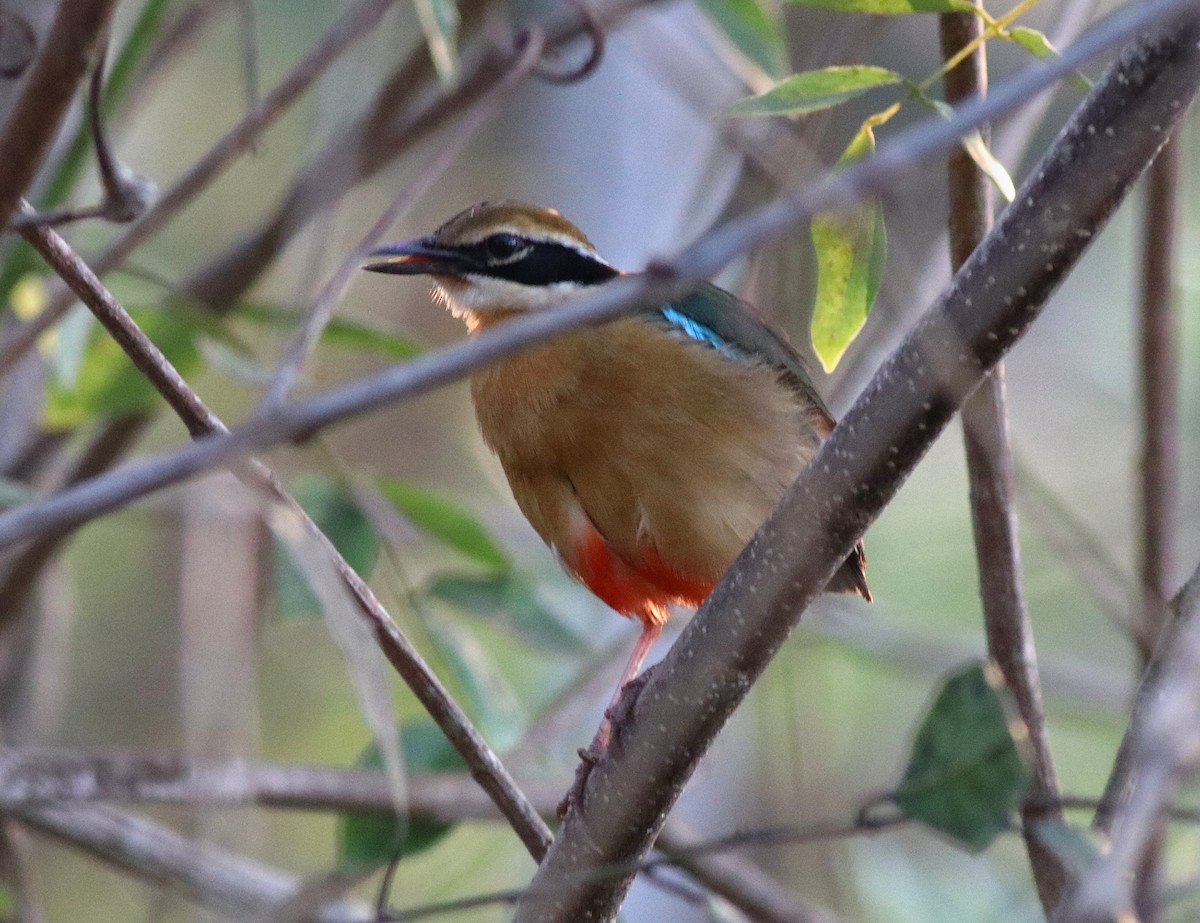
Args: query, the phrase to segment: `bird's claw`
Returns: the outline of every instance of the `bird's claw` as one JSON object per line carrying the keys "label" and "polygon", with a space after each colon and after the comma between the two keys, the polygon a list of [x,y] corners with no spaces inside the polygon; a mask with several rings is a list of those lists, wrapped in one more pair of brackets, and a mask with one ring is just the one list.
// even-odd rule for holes
{"label": "bird's claw", "polygon": [[623,754],[622,736],[627,725],[631,722],[636,701],[656,666],[654,665],[626,683],[615,700],[606,708],[602,723],[590,745],[577,751],[580,761],[576,768],[574,780],[570,789],[557,806],[556,813],[559,818],[563,818],[573,806],[582,807],[584,788],[593,769],[605,752],[611,750],[618,758]]}
{"label": "bird's claw", "polygon": [[583,791],[592,770],[603,753],[603,748],[597,748],[595,739],[588,748],[579,748],[577,752],[581,762],[576,767],[574,780],[569,790],[556,807],[556,813],[559,818],[564,818],[573,806],[581,806],[583,802]]}

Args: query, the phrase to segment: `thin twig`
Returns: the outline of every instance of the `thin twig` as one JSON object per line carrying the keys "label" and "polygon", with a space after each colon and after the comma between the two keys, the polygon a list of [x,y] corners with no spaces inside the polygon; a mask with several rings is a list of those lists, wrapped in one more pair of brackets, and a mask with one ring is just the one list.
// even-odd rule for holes
{"label": "thin twig", "polygon": [[[50,559],[69,530],[46,532],[27,547],[8,565],[0,582],[0,632],[22,612],[21,604],[34,584],[40,571]],[[144,417],[123,417],[109,422],[80,455],[63,481],[64,486],[80,483],[106,470],[125,452],[147,427],[149,420]]]}
{"label": "thin twig", "polygon": [[561,308],[515,319],[471,339],[284,407],[224,435],[212,436],[132,465],[56,495],[0,514],[0,549],[57,526],[82,523],[147,494],[261,448],[301,438],[331,424],[431,390],[499,358],[568,331],[608,321],[647,302],[659,303],[689,290],[695,281],[717,272],[733,258],[788,230],[792,225],[816,212],[841,207],[865,195],[885,195],[905,172],[950,148],[964,132],[1013,108],[1087,60],[1130,38],[1136,31],[1189,5],[1192,0],[1151,0],[1145,4],[1122,8],[1054,59],[1038,64],[984,98],[964,105],[951,120],[933,119],[913,127],[880,148],[876,155],[714,229],[680,254],[672,264],[655,263],[644,273],[629,274],[568,300]]}
{"label": "thin twig", "polygon": [[21,197],[34,178],[58,130],[80,82],[94,61],[96,50],[107,31],[116,0],[62,0],[40,52],[29,73],[19,98],[0,132],[0,227],[7,224]]}
{"label": "thin twig", "polygon": [[[255,460],[234,464],[233,471],[289,508],[330,558],[370,625],[384,653],[464,759],[481,786],[488,792],[535,858],[540,858],[551,838],[548,828],[514,783],[511,776],[370,590],[265,465]],[[156,346],[150,341],[90,269],[51,228],[39,227],[24,229],[22,233],[94,314],[181,418],[194,438],[229,432],[222,422],[209,410]],[[532,40],[521,71],[516,70],[493,92],[505,97],[536,62],[541,43]]]}
{"label": "thin twig", "polygon": [[[135,249],[159,231],[227,169],[237,158],[251,149],[256,138],[286,112],[336,60],[372,30],[395,0],[360,0],[336,22],[311,51],[258,106],[249,112],[202,156],[155,204],[141,219],[113,242],[92,264],[96,275],[102,276],[117,266]],[[74,302],[71,292],[58,288],[50,294],[46,308],[11,337],[0,355],[0,376],[37,341],[40,335],[60,320]]]}
{"label": "thin twig", "polygon": [[[800,618],[974,388],[1024,333],[1170,133],[1200,86],[1200,14],[1192,5],[1188,13],[1131,44],[1114,62],[1032,173],[1015,200],[939,300],[880,369],[642,687],[630,707],[626,734],[594,765],[579,802],[570,813],[532,883],[540,898],[519,906],[516,923],[610,919],[617,911],[634,876],[600,881],[586,874],[615,861],[636,861],[651,846],[665,817],[716,735]],[[1105,183],[1080,184],[1077,177],[1101,175]]]}
{"label": "thin twig", "polygon": [[[359,274],[363,262],[390,228],[424,196],[436,181],[453,163],[476,134],[494,118],[498,107],[506,97],[500,94],[492,94],[484,104],[469,108],[455,124],[450,136],[441,143],[437,152],[413,179],[409,181],[345,258],[321,290],[303,325],[286,348],[284,355],[256,410],[256,414],[267,414],[279,407],[288,397],[300,368],[316,344],[332,316],[334,306],[341,299],[350,283]],[[527,32],[520,41],[526,46],[526,55],[531,39]]]}
{"label": "thin twig", "polygon": [[1185,774],[1195,774],[1200,754],[1200,567],[1176,597],[1174,617],[1162,634],[1137,695],[1129,724],[1094,822],[1096,829],[1110,833],[1111,846],[1084,874],[1077,889],[1058,918],[1059,923],[1090,923],[1095,920],[1134,919],[1134,890],[1137,871],[1157,834],[1161,819]]}
{"label": "thin twig", "polygon": [[[421,47],[382,85],[359,119],[330,143],[306,165],[275,212],[226,252],[195,273],[184,285],[191,295],[221,311],[236,302],[309,219],[421,141],[485,92],[512,63],[511,52],[489,51],[472,66],[465,66],[458,84],[447,93],[429,94],[430,86],[437,84],[430,57]],[[548,15],[532,24],[545,34],[547,47],[554,49],[580,35],[584,25],[568,5],[555,4]],[[655,0],[609,0],[591,7],[594,20],[604,26]],[[487,0],[464,0],[460,9],[463,34],[478,28]],[[355,139],[353,146],[346,143],[346,136]]]}
{"label": "thin twig", "polygon": [[104,76],[107,48],[106,42],[93,69],[89,84],[88,120],[104,197],[98,204],[91,206],[61,208],[39,213],[23,211],[10,222],[10,227],[17,229],[38,224],[58,226],[68,223],[99,217],[118,224],[131,222],[144,213],[158,190],[153,182],[135,174],[117,158],[106,129],[103,101]]}
{"label": "thin twig", "polygon": [[[1023,590],[1014,496],[1013,462],[1009,442],[1004,366],[1001,361],[966,401],[961,411],[980,592],[989,657],[999,665],[1028,730],[1033,759],[1031,792],[1053,799],[1059,792],[1045,726],[1045,715],[1033,634]],[[951,152],[948,159],[949,230],[952,270],[960,269],[994,224],[992,184],[962,147]],[[1035,824],[1049,819],[1043,811],[1036,819],[1025,817],[1024,838],[1040,902],[1049,917],[1071,885],[1069,866],[1038,836]],[[980,44],[963,62],[943,75],[946,101],[953,104],[987,92],[986,49]],[[942,54],[948,60],[983,35],[983,23],[976,14],[944,13],[939,17]],[[990,136],[985,125],[981,130],[986,144]]]}
{"label": "thin twig", "polygon": [[[173,804],[194,807],[262,807],[288,810],[393,813],[397,810],[384,772],[313,765],[285,765],[253,761],[195,762],[172,756],[118,753],[96,754],[56,749],[5,749],[0,755],[0,812],[92,802]],[[763,923],[814,923],[825,918],[809,910],[748,861],[730,853],[728,844],[710,861],[702,851],[707,843],[673,819],[664,830],[661,844],[675,864],[700,883]],[[438,824],[500,819],[496,806],[467,774],[418,775],[408,778],[404,816]],[[543,816],[552,817],[561,793],[557,784],[534,790],[532,800]]]}
{"label": "thin twig", "polygon": [[[266,807],[286,810],[396,812],[396,805],[384,772],[314,765],[279,764],[249,760],[191,761],[175,755],[154,755],[113,752],[96,754],[62,749],[6,748],[0,755],[0,809],[8,810],[74,802],[133,802],[218,807]],[[437,823],[502,818],[496,807],[468,774],[413,775],[409,780],[404,814]],[[544,816],[551,816],[561,792],[544,785],[537,792],[536,804]]]}
{"label": "thin twig", "polygon": [[689,851],[690,847],[704,844],[680,819],[672,818],[665,825],[656,845],[677,868],[687,872],[711,891],[726,899],[750,919],[764,923],[834,923],[834,917],[811,907],[779,885],[755,864],[733,852],[715,853],[696,853]]}
{"label": "thin twig", "polygon": [[[1141,601],[1138,637],[1142,666],[1148,663],[1168,616],[1171,573],[1175,558],[1173,518],[1176,507],[1179,461],[1178,386],[1176,328],[1173,291],[1179,168],[1178,142],[1166,144],[1148,173],[1143,219],[1140,337],[1142,448],[1139,507],[1141,534]],[[1158,923],[1164,911],[1160,899],[1162,880],[1161,855],[1166,836],[1165,820],[1148,843],[1138,870],[1135,904],[1142,923]]]}
{"label": "thin twig", "polygon": [[[217,913],[236,920],[256,920],[293,901],[305,884],[299,879],[258,862],[185,837],[153,821],[106,806],[70,806],[46,806],[16,810],[12,814],[29,828],[74,846],[104,862],[149,881],[164,885]],[[368,910],[364,905],[338,900],[320,908],[315,918],[323,923],[349,923],[368,919]]]}
{"label": "thin twig", "polygon": [[1173,526],[1178,481],[1179,445],[1177,401],[1178,384],[1176,330],[1173,290],[1179,172],[1179,144],[1173,142],[1164,147],[1148,174],[1142,226],[1140,341],[1142,433],[1142,461],[1140,486],[1141,564],[1140,568],[1142,592],[1139,641],[1143,664],[1147,663],[1167,616],[1167,601],[1174,589],[1170,584],[1175,557]]}

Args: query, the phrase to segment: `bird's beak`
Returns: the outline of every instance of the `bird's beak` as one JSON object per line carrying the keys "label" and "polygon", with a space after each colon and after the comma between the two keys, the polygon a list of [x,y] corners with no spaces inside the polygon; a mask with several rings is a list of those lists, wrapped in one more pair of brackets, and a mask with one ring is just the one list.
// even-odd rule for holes
{"label": "bird's beak", "polygon": [[364,265],[365,270],[384,273],[413,275],[428,274],[462,274],[470,269],[469,261],[460,253],[444,247],[439,247],[429,236],[409,241],[387,244],[372,251],[368,256],[379,259]]}

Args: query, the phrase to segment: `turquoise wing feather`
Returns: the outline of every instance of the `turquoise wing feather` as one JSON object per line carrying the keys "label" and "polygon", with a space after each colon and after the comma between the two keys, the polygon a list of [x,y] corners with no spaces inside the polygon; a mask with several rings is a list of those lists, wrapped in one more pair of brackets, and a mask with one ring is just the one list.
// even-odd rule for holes
{"label": "turquoise wing feather", "polygon": [[654,313],[673,328],[696,340],[703,342],[734,358],[756,357],[778,368],[795,388],[809,399],[825,415],[831,428],[834,420],[815,389],[805,361],[791,344],[768,324],[751,305],[717,286],[703,282],[690,294],[658,309]]}

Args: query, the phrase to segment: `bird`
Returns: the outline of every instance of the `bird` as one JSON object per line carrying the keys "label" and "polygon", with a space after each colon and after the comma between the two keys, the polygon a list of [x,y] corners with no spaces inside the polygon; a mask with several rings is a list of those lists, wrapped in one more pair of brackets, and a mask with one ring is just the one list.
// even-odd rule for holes
{"label": "bird", "polygon": [[[603,749],[609,738],[609,720],[624,687],[634,680],[675,605],[698,608],[835,426],[798,352],[746,302],[709,282],[701,282],[685,296],[602,325],[566,333],[471,372],[470,392],[482,438],[498,458],[518,507],[569,573],[618,614],[640,621],[641,630],[591,749]],[[429,235],[376,248],[364,268],[372,272],[432,277],[433,295],[475,335],[523,314],[556,308],[567,297],[623,275],[599,254],[583,232],[553,209],[510,201],[478,203],[451,218]],[[866,582],[864,545],[859,542],[825,589],[872,598]]]}

